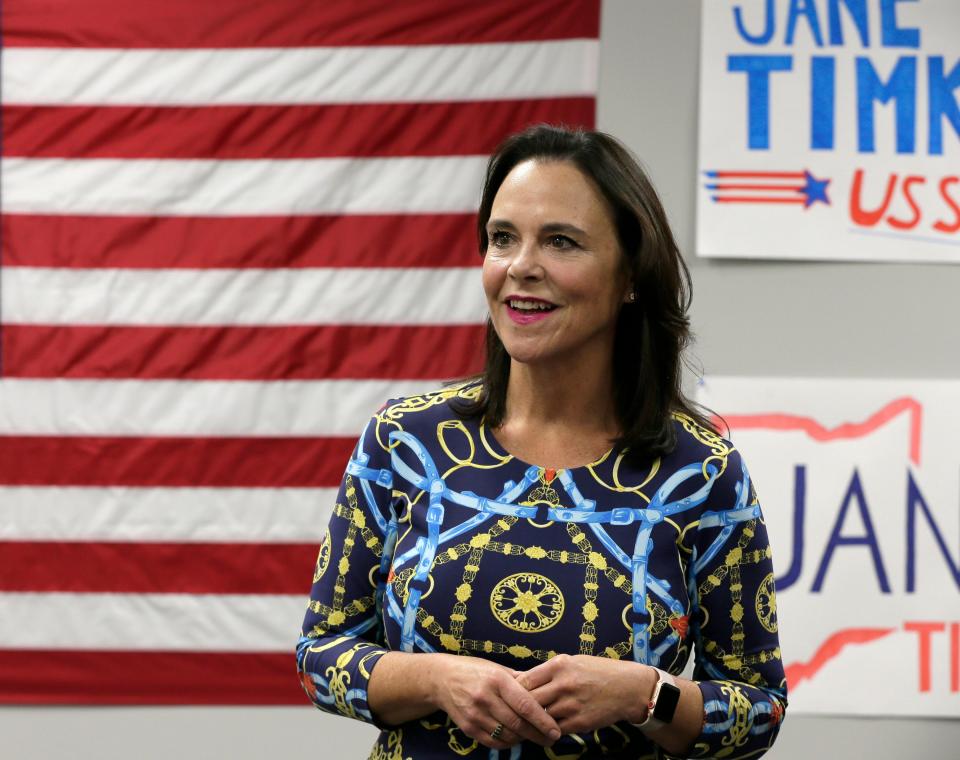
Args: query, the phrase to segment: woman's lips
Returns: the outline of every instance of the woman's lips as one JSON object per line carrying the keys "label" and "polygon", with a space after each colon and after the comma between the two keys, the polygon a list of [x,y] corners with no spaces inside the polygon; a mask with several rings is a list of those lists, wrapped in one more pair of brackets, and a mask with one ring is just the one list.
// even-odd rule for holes
{"label": "woman's lips", "polygon": [[518,324],[528,324],[545,319],[555,311],[556,307],[551,309],[525,310],[519,310],[511,307],[509,303],[504,303],[511,320]]}

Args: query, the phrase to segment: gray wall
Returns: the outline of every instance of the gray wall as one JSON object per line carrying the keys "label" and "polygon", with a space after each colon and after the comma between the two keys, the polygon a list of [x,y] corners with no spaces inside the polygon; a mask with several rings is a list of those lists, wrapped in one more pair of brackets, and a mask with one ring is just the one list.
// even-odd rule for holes
{"label": "gray wall", "polygon": [[[708,374],[888,377],[960,377],[960,266],[704,261],[691,256],[694,241],[699,11],[699,0],[604,0],[598,127],[619,136],[642,157],[660,191],[682,249],[687,252],[694,280],[693,326],[699,337],[694,353]],[[7,758],[229,758],[240,760],[270,757],[365,758],[376,732],[360,723],[331,717],[306,706],[299,708],[154,708],[148,709],[0,708],[0,756]],[[960,755],[960,720],[805,718],[789,715],[777,745],[766,757],[782,760],[849,757],[853,758],[954,757]]]}

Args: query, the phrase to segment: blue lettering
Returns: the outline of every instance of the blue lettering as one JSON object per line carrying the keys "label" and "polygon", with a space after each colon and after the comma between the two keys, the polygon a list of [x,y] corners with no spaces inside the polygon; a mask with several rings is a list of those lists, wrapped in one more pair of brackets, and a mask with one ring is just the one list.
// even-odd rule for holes
{"label": "blue lettering", "polygon": [[775,9],[774,0],[766,0],[766,7],[765,18],[766,22],[763,33],[759,35],[753,35],[746,30],[743,21],[742,9],[737,5],[734,9],[734,18],[737,29],[741,36],[748,42],[758,45],[765,45],[769,43],[773,37],[775,26]]}
{"label": "blue lettering", "polygon": [[[854,474],[831,533],[828,543],[819,567],[811,591],[820,593],[834,551],[839,546],[864,545],[869,547],[879,585],[884,594],[891,591],[883,563],[869,511],[860,480],[858,471],[854,469]],[[864,536],[840,536],[848,507],[855,500],[866,531]]]}
{"label": "blue lettering", "polygon": [[830,0],[828,8],[829,19],[830,45],[844,45],[844,40],[839,11],[840,5],[844,5],[855,24],[863,47],[869,47],[869,33],[866,0]]}
{"label": "blue lettering", "polygon": [[882,45],[886,47],[896,47],[919,48],[920,44],[920,31],[916,28],[902,28],[898,26],[896,14],[896,5],[901,2],[917,2],[917,0],[881,0],[880,4],[881,18],[881,33]]}
{"label": "blue lettering", "polygon": [[817,46],[822,48],[823,40],[816,8],[812,0],[791,0],[789,11],[785,41],[786,45],[793,45],[796,24],[798,19],[801,15],[805,17],[812,36]]}
{"label": "blue lettering", "polygon": [[882,83],[868,57],[856,58],[858,125],[858,151],[869,153],[875,152],[874,99],[887,104],[892,98],[896,103],[896,149],[898,153],[913,153],[915,149],[916,115],[916,78],[917,62],[915,56],[899,57],[887,83]]}
{"label": "blue lettering", "polygon": [[948,119],[956,134],[960,137],[960,106],[953,92],[960,87],[960,59],[954,66],[948,75],[944,76],[944,61],[942,56],[931,56],[928,62],[929,98],[929,154],[939,155],[943,153],[943,116]]}
{"label": "blue lettering", "polygon": [[746,72],[748,85],[748,146],[750,150],[769,150],[769,116],[770,108],[769,99],[770,71],[790,71],[792,67],[792,56],[740,55],[729,55],[728,60],[728,72]]}
{"label": "blue lettering", "polygon": [[907,546],[906,551],[906,589],[907,593],[914,593],[916,586],[916,507],[919,506],[931,530],[942,555],[953,576],[956,585],[960,590],[960,559],[955,565],[941,533],[919,488],[913,478],[912,473],[908,472],[907,514],[906,533]]}
{"label": "blue lettering", "polygon": [[775,579],[776,592],[781,593],[794,584],[801,576],[804,550],[805,493],[806,489],[806,466],[797,464],[794,469],[794,502],[792,555],[790,564],[785,574]]}
{"label": "blue lettering", "polygon": [[835,59],[831,57],[813,56],[811,62],[811,148],[817,150],[832,150],[834,146],[835,72]]}

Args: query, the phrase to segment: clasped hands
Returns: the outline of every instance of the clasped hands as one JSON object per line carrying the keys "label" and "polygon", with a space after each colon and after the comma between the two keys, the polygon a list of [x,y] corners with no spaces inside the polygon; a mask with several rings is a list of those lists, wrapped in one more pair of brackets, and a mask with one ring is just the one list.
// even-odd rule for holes
{"label": "clasped hands", "polygon": [[[590,656],[561,654],[527,671],[516,671],[480,658],[449,655],[440,682],[439,704],[463,732],[483,745],[495,749],[504,749],[525,740],[544,746],[551,746],[564,734],[590,731],[636,717],[636,711],[651,680],[651,669],[637,663]],[[499,723],[503,729],[495,731]]]}

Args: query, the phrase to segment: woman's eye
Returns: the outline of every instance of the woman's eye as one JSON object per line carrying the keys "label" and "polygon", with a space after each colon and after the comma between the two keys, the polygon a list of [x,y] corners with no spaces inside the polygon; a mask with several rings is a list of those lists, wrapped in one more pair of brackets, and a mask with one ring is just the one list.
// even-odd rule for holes
{"label": "woman's eye", "polygon": [[549,246],[560,249],[569,249],[577,247],[577,243],[567,236],[558,234],[551,236],[548,240]]}
{"label": "woman's eye", "polygon": [[509,244],[510,240],[510,237],[508,233],[504,231],[494,231],[489,236],[490,244],[498,248],[502,248]]}

